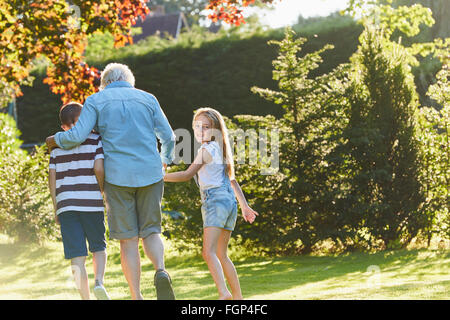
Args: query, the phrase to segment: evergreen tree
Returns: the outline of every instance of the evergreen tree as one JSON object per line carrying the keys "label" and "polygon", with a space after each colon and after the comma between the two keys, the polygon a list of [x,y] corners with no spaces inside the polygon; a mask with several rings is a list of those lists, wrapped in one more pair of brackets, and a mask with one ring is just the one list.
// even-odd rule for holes
{"label": "evergreen tree", "polygon": [[[320,54],[333,47],[329,44],[319,50],[299,57],[299,53],[306,40],[302,38],[295,39],[295,33],[288,27],[283,41],[269,41],[279,47],[279,55],[273,63],[274,67],[273,79],[278,81],[279,92],[255,87],[251,90],[266,99],[282,105],[285,115],[277,122],[281,129],[280,152],[280,174],[266,179],[279,181],[270,184],[279,198],[272,202],[270,210],[271,219],[276,221],[276,229],[279,233],[277,238],[279,249],[292,252],[310,252],[317,242],[331,237],[335,239],[339,237],[346,238],[340,233],[345,231],[345,219],[339,219],[333,200],[337,186],[330,183],[327,156],[338,142],[333,137],[342,125],[338,115],[342,107],[344,87],[340,79],[346,66],[343,65],[328,74],[311,78],[310,72],[317,68],[322,61]],[[263,229],[267,231],[269,226],[262,221]]]}
{"label": "evergreen tree", "polygon": [[355,68],[354,81],[348,92],[350,106],[348,127],[344,134],[348,140],[347,145],[350,159],[352,186],[349,201],[354,203],[352,207],[353,213],[360,216],[361,226],[370,233],[369,243],[372,247],[376,245],[376,240],[382,240],[385,246],[406,245],[426,224],[427,220],[421,208],[425,200],[419,177],[420,166],[419,145],[416,136],[416,127],[415,114],[418,108],[418,101],[410,68],[407,62],[407,53],[405,49],[386,40],[379,30],[367,28],[360,39],[361,43],[359,51],[353,58]]}

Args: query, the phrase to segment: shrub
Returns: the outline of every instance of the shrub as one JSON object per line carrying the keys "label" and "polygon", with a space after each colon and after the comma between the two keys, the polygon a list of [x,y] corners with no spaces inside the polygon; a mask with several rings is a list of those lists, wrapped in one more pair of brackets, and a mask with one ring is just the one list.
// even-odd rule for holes
{"label": "shrub", "polygon": [[48,156],[45,152],[45,147],[37,147],[31,155],[20,149],[21,141],[16,138],[20,133],[16,128],[14,120],[8,115],[0,113],[0,165],[2,169],[0,173],[0,231],[20,241],[40,241],[46,238],[54,238],[56,229],[53,217],[53,210],[48,189],[47,176]]}
{"label": "shrub", "polygon": [[426,197],[426,202],[424,209],[432,222],[431,226],[423,233],[427,237],[429,244],[433,233],[444,238],[450,238],[450,208],[449,210],[450,185],[450,102],[449,84],[450,68],[448,61],[437,75],[437,82],[430,87],[428,94],[438,103],[443,107],[439,111],[431,107],[424,107],[420,109],[419,116],[419,132],[418,136],[421,144],[421,150],[420,154],[423,165],[421,172],[421,179]]}

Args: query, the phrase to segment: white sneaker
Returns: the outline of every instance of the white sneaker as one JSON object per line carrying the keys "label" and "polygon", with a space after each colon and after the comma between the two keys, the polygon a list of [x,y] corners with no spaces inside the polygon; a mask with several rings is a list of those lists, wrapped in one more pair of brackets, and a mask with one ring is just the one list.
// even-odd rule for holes
{"label": "white sneaker", "polygon": [[106,290],[102,284],[98,283],[98,281],[96,281],[95,286],[93,290],[95,297],[96,295],[97,300],[111,300]]}

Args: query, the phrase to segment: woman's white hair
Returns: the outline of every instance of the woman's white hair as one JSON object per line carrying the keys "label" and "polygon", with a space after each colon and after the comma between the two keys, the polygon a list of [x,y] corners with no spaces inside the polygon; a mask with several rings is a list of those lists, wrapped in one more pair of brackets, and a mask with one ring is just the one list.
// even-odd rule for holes
{"label": "woman's white hair", "polygon": [[128,81],[133,87],[135,84],[135,79],[133,74],[127,65],[116,63],[109,63],[101,73],[101,77],[100,90],[102,90],[108,85],[113,82],[118,81]]}

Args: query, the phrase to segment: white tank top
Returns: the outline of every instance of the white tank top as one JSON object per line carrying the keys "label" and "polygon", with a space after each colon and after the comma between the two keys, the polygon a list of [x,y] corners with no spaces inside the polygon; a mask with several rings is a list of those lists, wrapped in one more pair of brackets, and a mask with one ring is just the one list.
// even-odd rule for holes
{"label": "white tank top", "polygon": [[224,167],[223,153],[219,145],[216,141],[211,141],[202,144],[198,150],[199,152],[203,148],[207,150],[212,157],[212,161],[208,164],[204,164],[198,172],[198,182],[200,189],[204,190],[215,187],[219,187],[223,184],[225,165]]}

